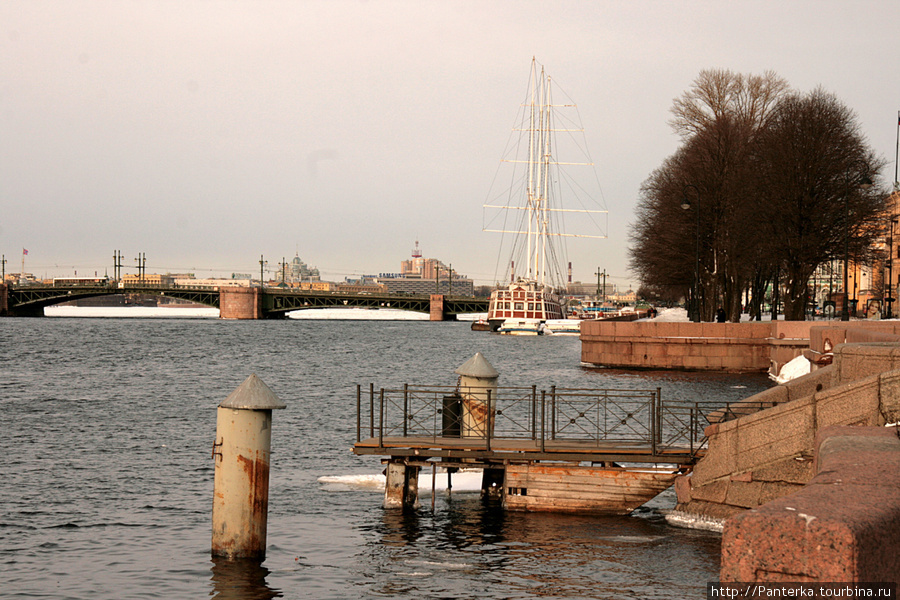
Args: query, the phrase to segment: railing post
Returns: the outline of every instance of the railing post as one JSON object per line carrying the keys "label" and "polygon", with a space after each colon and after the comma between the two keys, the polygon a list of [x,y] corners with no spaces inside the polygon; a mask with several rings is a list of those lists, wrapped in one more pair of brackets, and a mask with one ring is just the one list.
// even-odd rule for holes
{"label": "railing post", "polygon": [[651,452],[654,457],[657,456],[657,445],[658,423],[657,417],[658,410],[657,395],[653,394],[650,400],[650,426],[651,448]]}
{"label": "railing post", "polygon": [[552,384],[551,389],[551,439],[555,440],[556,426],[556,414],[557,410],[556,405],[556,386]]}
{"label": "railing post", "polygon": [[545,432],[545,415],[546,395],[546,391],[542,389],[541,394],[541,416],[540,423],[541,429],[540,444],[540,448],[541,452],[545,452],[545,441],[546,437]]}
{"label": "railing post", "polygon": [[663,438],[663,415],[662,413],[663,407],[661,399],[661,389],[659,386],[656,391],[656,399],[658,408],[657,411],[657,425],[658,443],[661,443]]}
{"label": "railing post", "polygon": [[403,436],[407,438],[408,428],[408,383],[404,383],[403,396],[404,394],[403,419]]}
{"label": "railing post", "polygon": [[696,401],[691,410],[690,420],[691,438],[691,443],[690,445],[691,453],[693,456],[694,450],[694,441],[696,436],[697,418],[697,414],[696,414],[699,409],[698,403]]}
{"label": "railing post", "polygon": [[492,418],[492,391],[489,387],[486,391],[488,396],[486,397],[487,403],[486,432],[486,450],[491,452],[491,448]]}
{"label": "railing post", "polygon": [[384,421],[384,388],[380,388],[380,397],[379,420],[379,447],[383,447]]}
{"label": "railing post", "polygon": [[357,383],[356,390],[356,439],[357,443],[361,441],[361,385]]}
{"label": "railing post", "polygon": [[370,383],[369,389],[370,409],[370,438],[375,438],[375,430],[374,397],[374,383]]}
{"label": "railing post", "polygon": [[536,385],[532,385],[532,401],[531,405],[532,427],[532,438],[533,440],[537,439],[537,404]]}

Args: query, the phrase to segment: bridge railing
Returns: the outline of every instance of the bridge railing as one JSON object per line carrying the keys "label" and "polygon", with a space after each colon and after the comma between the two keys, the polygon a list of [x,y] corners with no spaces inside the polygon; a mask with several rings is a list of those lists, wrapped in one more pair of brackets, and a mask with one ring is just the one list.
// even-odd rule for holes
{"label": "bridge railing", "polygon": [[421,386],[406,384],[401,388],[377,388],[371,383],[366,390],[358,384],[356,391],[357,417],[357,442],[367,439],[378,439],[381,447],[385,438],[427,438],[436,442],[456,438],[483,441],[489,451],[494,440],[530,440],[543,451],[548,444],[573,443],[599,446],[610,442],[647,446],[655,456],[659,450],[677,448],[694,454],[706,445],[704,430],[723,409],[722,404],[701,402],[689,403],[663,402],[660,388],[648,390],[550,388],[542,391],[536,387],[460,388],[449,386]]}

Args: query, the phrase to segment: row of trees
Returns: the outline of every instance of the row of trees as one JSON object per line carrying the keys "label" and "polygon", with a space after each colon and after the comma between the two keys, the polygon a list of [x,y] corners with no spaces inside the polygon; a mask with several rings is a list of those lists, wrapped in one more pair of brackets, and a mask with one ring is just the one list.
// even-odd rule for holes
{"label": "row of trees", "polygon": [[691,88],[673,103],[671,124],[683,143],[644,183],[630,234],[631,267],[640,278],[643,294],[669,300],[684,298],[699,308],[702,320],[712,320],[718,307],[723,307],[729,320],[740,320],[742,299],[748,290],[758,316],[766,288],[784,289],[784,318],[803,321],[809,299],[809,280],[818,267],[830,261],[843,260],[846,250],[852,262],[869,261],[888,221],[886,193],[877,185],[859,185],[876,181],[884,163],[867,144],[854,113],[822,88],[805,94],[791,90],[787,82],[769,71],[762,76],[737,74],[727,70],[701,71]]}

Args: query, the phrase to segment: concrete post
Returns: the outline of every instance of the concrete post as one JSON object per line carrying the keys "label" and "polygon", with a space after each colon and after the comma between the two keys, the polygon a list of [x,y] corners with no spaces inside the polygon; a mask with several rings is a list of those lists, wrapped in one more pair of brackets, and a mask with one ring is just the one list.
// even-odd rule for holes
{"label": "concrete post", "polygon": [[229,558],[265,558],[272,410],[286,407],[262,380],[254,374],[249,377],[220,404],[217,410],[217,431],[212,453],[215,461],[212,539],[212,555]]}
{"label": "concrete post", "polygon": [[[500,373],[478,352],[454,372],[460,376],[459,383],[459,390],[462,397],[462,437],[487,437],[488,431],[488,398],[491,402],[491,417],[495,414],[497,395],[497,381]],[[493,428],[493,418],[491,418],[491,432]]]}

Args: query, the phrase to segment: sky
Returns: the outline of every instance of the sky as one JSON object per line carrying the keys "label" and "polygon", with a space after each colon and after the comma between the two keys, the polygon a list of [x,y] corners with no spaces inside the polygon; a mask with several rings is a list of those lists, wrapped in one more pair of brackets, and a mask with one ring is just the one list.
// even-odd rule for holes
{"label": "sky", "polygon": [[601,269],[621,288],[639,284],[628,268],[629,234],[642,183],[680,144],[669,124],[671,105],[704,69],[727,69],[748,75],[773,70],[799,92],[825,88],[853,110],[869,143],[889,164],[881,176],[893,182],[900,90],[900,1],[817,1],[533,0],[369,1],[0,0],[0,248],[7,272],[24,270],[40,277],[112,274],[113,253],[121,250],[126,273],[137,272],[135,257],[145,254],[147,273],[192,272],[201,277],[259,272],[261,255],[271,269],[297,255],[331,281],[398,270],[417,242],[425,258],[437,258],[481,285],[497,281],[501,236],[483,231],[483,210],[527,85],[532,57],[576,103],[608,214],[607,239],[571,240],[567,246],[575,280],[592,282]]}

